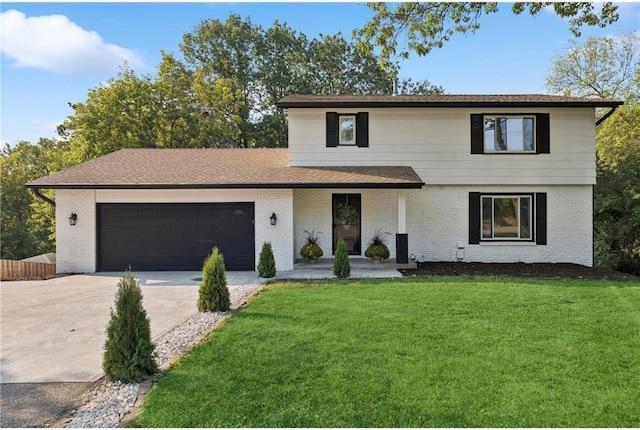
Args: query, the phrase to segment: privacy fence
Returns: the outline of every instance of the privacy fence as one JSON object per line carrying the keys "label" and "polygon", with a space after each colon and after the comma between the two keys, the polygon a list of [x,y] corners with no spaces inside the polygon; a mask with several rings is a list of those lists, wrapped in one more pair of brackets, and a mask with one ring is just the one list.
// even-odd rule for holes
{"label": "privacy fence", "polygon": [[0,259],[0,278],[3,280],[10,280],[42,278],[53,277],[56,273],[56,265],[49,263],[26,262],[22,261]]}

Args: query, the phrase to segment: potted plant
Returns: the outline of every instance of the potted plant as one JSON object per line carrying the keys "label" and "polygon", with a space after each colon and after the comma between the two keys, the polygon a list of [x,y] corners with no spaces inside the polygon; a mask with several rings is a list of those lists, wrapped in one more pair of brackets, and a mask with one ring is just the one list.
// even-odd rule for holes
{"label": "potted plant", "polygon": [[323,254],[322,248],[319,245],[319,239],[318,235],[322,233],[320,232],[316,233],[313,229],[311,232],[304,230],[306,241],[300,251],[300,255],[308,262],[316,262]]}
{"label": "potted plant", "polygon": [[385,237],[391,233],[386,232],[382,232],[382,228],[377,230],[376,229],[369,245],[365,251],[365,257],[371,258],[374,263],[377,263],[385,259],[389,258],[390,254],[389,250],[385,243]]}

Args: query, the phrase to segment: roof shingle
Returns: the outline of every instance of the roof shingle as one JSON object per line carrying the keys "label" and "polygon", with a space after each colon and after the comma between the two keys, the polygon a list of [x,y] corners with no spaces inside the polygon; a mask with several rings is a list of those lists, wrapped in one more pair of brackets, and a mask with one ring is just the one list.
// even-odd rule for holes
{"label": "roof shingle", "polygon": [[30,182],[26,186],[32,188],[76,188],[99,189],[122,188],[130,189],[169,188],[312,188],[321,187],[344,188],[352,187],[365,188],[420,188],[424,183],[410,166],[352,166],[330,167],[288,167],[287,149],[252,148],[248,149],[123,149]]}

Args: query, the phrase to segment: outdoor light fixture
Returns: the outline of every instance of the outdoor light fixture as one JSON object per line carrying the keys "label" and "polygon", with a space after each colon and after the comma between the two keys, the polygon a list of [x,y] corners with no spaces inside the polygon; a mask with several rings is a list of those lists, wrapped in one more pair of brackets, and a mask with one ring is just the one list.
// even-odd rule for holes
{"label": "outdoor light fixture", "polygon": [[272,226],[275,226],[277,222],[277,217],[275,213],[276,212],[273,212],[270,218],[270,222]]}
{"label": "outdoor light fixture", "polygon": [[77,214],[72,212],[70,217],[69,218],[69,222],[71,226],[75,226],[77,222]]}

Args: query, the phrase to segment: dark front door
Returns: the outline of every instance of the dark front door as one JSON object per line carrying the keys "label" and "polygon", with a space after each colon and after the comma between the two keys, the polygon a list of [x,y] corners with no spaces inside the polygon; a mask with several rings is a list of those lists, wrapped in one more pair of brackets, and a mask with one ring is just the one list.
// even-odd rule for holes
{"label": "dark front door", "polygon": [[125,271],[130,265],[133,271],[150,270],[201,270],[204,260],[214,246],[218,246],[224,257],[226,270],[254,270],[255,264],[254,203],[204,203],[202,204],[98,204],[98,269],[104,271]]}
{"label": "dark front door", "polygon": [[341,238],[345,240],[349,255],[361,255],[361,194],[333,194],[332,199],[333,229],[333,253],[335,253],[337,241]]}

